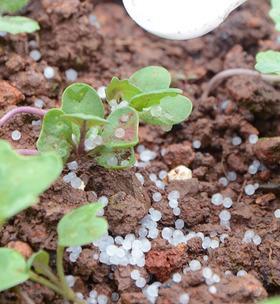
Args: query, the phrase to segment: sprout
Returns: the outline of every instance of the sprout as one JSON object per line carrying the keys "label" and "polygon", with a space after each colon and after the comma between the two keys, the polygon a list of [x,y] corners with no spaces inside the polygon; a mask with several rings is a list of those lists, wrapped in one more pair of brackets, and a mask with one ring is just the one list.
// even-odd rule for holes
{"label": "sprout", "polygon": [[3,32],[7,32],[12,34],[27,33],[31,33],[40,29],[39,24],[35,21],[29,18],[20,16],[2,16],[2,13],[14,13],[23,8],[29,1],[30,0],[2,0],[0,3],[0,31]]}

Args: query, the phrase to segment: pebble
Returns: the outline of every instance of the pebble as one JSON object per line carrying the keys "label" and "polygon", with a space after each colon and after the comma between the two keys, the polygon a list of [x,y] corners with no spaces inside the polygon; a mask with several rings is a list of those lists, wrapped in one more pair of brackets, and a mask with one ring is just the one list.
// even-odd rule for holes
{"label": "pebble", "polygon": [[19,141],[21,138],[21,132],[17,130],[14,130],[11,134],[11,136],[12,140],[17,141]]}
{"label": "pebble", "polygon": [[228,185],[228,181],[226,177],[221,177],[219,180],[219,184],[225,187]]}
{"label": "pebble", "polygon": [[254,195],[255,191],[255,189],[254,185],[248,184],[250,185],[246,185],[244,189],[244,192],[249,196],[250,196]]}
{"label": "pebble", "polygon": [[143,278],[141,277],[137,279],[136,282],[136,286],[139,288],[143,288],[146,284],[146,280]]}
{"label": "pebble", "polygon": [[211,294],[216,294],[217,292],[217,288],[214,286],[210,286],[208,289]]}
{"label": "pebble", "polygon": [[145,150],[141,152],[140,155],[140,160],[144,162],[148,162],[156,158],[157,154],[154,152],[150,150]]}
{"label": "pebble", "polygon": [[242,143],[242,139],[238,136],[236,136],[232,138],[232,144],[235,146],[237,146],[241,144]]}
{"label": "pebble", "polygon": [[236,172],[232,171],[230,171],[229,173],[228,171],[227,178],[229,181],[234,181],[237,179],[237,175]]}
{"label": "pebble", "polygon": [[197,260],[193,260],[189,262],[189,266],[191,270],[192,271],[194,272],[200,270],[201,268],[201,263]]}
{"label": "pebble", "polygon": [[188,304],[190,299],[189,295],[186,293],[182,294],[181,294],[179,298],[179,304]]}
{"label": "pebble", "polygon": [[176,283],[180,283],[182,279],[182,276],[178,273],[174,273],[172,277],[173,282]]}
{"label": "pebble", "polygon": [[44,101],[42,99],[38,98],[36,98],[34,102],[34,106],[38,108],[43,108],[44,104]]}
{"label": "pebble", "polygon": [[256,144],[257,143],[259,138],[258,139],[258,135],[252,134],[250,134],[248,139],[250,144]]}
{"label": "pebble", "polygon": [[152,197],[154,202],[160,202],[162,198],[162,196],[160,192],[157,192],[153,193]]}
{"label": "pebble", "polygon": [[194,140],[192,143],[193,148],[195,149],[199,149],[201,146],[201,141],[197,140]]}
{"label": "pebble", "polygon": [[247,272],[244,270],[240,270],[237,272],[237,276],[241,277],[247,275]]}
{"label": "pebble", "polygon": [[233,204],[233,202],[231,198],[227,197],[223,200],[223,206],[226,208],[231,208]]}
{"label": "pebble", "polygon": [[217,206],[222,205],[223,203],[223,199],[224,201],[223,195],[219,193],[217,193],[213,195],[211,199],[212,204],[216,205]]}
{"label": "pebble", "polygon": [[192,178],[192,170],[191,170],[187,167],[183,165],[180,165],[173,169],[169,172],[168,173],[168,178],[169,182],[172,181],[183,181],[188,180]]}

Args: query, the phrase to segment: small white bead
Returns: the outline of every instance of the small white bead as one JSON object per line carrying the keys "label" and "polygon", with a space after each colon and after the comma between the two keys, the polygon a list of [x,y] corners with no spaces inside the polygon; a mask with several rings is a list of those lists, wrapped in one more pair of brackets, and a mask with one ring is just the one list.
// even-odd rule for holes
{"label": "small white bead", "polygon": [[274,216],[278,219],[280,219],[280,209],[276,209],[274,212]]}
{"label": "small white bead", "polygon": [[218,206],[224,203],[223,202],[224,199],[222,195],[223,194],[217,193],[213,195],[211,199],[212,204],[216,205],[217,206]]}
{"label": "small white bead", "polygon": [[223,206],[226,208],[228,208],[232,207],[233,203],[232,199],[230,197],[226,197],[223,202]]}
{"label": "small white bead", "polygon": [[188,304],[190,299],[189,295],[186,293],[182,294],[181,293],[179,300],[179,304]]}
{"label": "small white bead", "polygon": [[12,139],[15,141],[19,141],[21,138],[21,132],[17,130],[14,130],[11,135]]}
{"label": "small white bead", "polygon": [[35,61],[39,61],[41,59],[41,55],[40,51],[36,50],[32,50],[29,54],[30,57]]}
{"label": "small white bead", "polygon": [[173,282],[178,283],[180,283],[182,278],[180,274],[178,273],[174,273],[172,277]]}
{"label": "small white bead", "polygon": [[253,243],[258,246],[259,245],[261,244],[262,240],[260,236],[259,235],[255,235],[253,238]]}
{"label": "small white bead", "polygon": [[258,139],[258,135],[252,134],[250,135],[249,136],[249,143],[252,144],[256,144],[257,143],[259,138]]}
{"label": "small white bead", "polygon": [[241,277],[247,275],[247,272],[244,270],[240,270],[237,272],[237,276]]}
{"label": "small white bead", "polygon": [[201,142],[198,140],[194,140],[192,144],[193,148],[195,149],[199,149],[201,146]]}
{"label": "small white bead", "polygon": [[74,69],[70,68],[71,69],[67,69],[65,72],[66,79],[71,82],[72,82],[76,81],[78,76],[78,72]]}
{"label": "small white bead", "polygon": [[177,219],[175,222],[175,228],[179,230],[183,229],[184,225],[184,221],[181,219]]}
{"label": "small white bead", "polygon": [[219,184],[220,184],[225,187],[228,185],[228,181],[226,177],[221,177],[219,180]]}
{"label": "small white bead", "polygon": [[141,277],[137,279],[136,282],[136,286],[139,288],[143,288],[146,284],[146,280],[143,278]]}
{"label": "small white bead", "polygon": [[155,192],[155,194],[154,192],[152,196],[153,200],[153,201],[158,202],[160,202],[162,198],[162,196],[160,192]]}
{"label": "small white bead", "polygon": [[201,263],[197,260],[192,260],[191,262],[190,260],[189,266],[191,270],[192,271],[194,272],[200,270],[201,268]]}
{"label": "small white bead", "polygon": [[104,86],[102,86],[98,88],[97,92],[100,98],[104,100],[106,99],[106,87]]}
{"label": "small white bead", "polygon": [[236,136],[232,138],[232,144],[235,146],[237,146],[241,144],[242,143],[242,139],[238,136]]}
{"label": "small white bead", "polygon": [[246,185],[244,189],[244,191],[248,196],[252,196],[255,192],[255,188],[254,185],[248,184],[250,185]]}
{"label": "small white bead", "polygon": [[43,108],[44,104],[44,101],[42,99],[38,98],[36,98],[34,102],[34,106],[38,108]]}
{"label": "small white bead", "polygon": [[54,78],[55,74],[55,72],[54,68],[53,68],[49,66],[45,67],[44,71],[44,75],[46,79],[50,79]]}
{"label": "small white bead", "polygon": [[216,294],[217,292],[217,288],[214,286],[210,286],[208,289],[211,294]]}
{"label": "small white bead", "polygon": [[237,175],[236,172],[232,171],[230,171],[229,173],[228,171],[227,178],[229,181],[234,181],[237,179]]}
{"label": "small white bead", "polygon": [[220,212],[219,217],[221,221],[229,221],[231,217],[231,215],[229,211],[225,210],[224,210]]}
{"label": "small white bead", "polygon": [[132,273],[130,275],[133,280],[138,280],[141,276],[139,271],[138,270],[134,270],[130,272]]}

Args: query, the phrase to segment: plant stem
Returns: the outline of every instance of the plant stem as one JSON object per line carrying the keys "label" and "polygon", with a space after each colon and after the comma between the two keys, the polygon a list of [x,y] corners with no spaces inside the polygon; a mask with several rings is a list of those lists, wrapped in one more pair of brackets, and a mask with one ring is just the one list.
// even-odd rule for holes
{"label": "plant stem", "polygon": [[60,286],[60,282],[58,278],[52,271],[49,266],[46,266],[42,264],[40,264],[40,267],[43,275],[47,277],[51,282],[58,286],[59,284]]}
{"label": "plant stem", "polygon": [[35,149],[19,149],[15,151],[18,152],[16,153],[23,155],[37,155],[39,152]]}
{"label": "plant stem", "polygon": [[18,107],[11,110],[4,115],[0,120],[0,127],[1,127],[5,124],[13,117],[18,114],[28,114],[37,115],[42,117],[46,114],[48,110],[43,110],[38,108],[27,106],[21,106],[23,107]]}
{"label": "plant stem", "polygon": [[203,99],[207,98],[212,91],[222,82],[226,79],[230,77],[237,76],[245,76],[258,77],[267,82],[273,83],[278,82],[280,82],[280,76],[278,75],[268,75],[260,73],[254,70],[239,68],[235,68],[237,69],[229,69],[221,72],[215,75],[209,82],[207,87],[202,96],[202,100]]}
{"label": "plant stem", "polygon": [[66,280],[64,272],[63,261],[64,247],[58,245],[57,247],[56,256],[56,260],[57,274],[60,281],[61,287],[63,291],[63,292],[67,299],[73,301],[74,303],[81,304],[85,304],[85,302],[81,300],[77,299],[76,295],[75,294],[71,288],[69,288],[69,287]]}
{"label": "plant stem", "polygon": [[79,145],[77,150],[77,154],[80,155],[84,152],[84,146],[86,135],[87,129],[86,122],[84,121],[81,128],[80,139]]}
{"label": "plant stem", "polygon": [[29,275],[31,280],[49,288],[50,289],[54,291],[58,294],[65,298],[64,292],[60,290],[60,288],[52,283],[46,279],[42,277],[31,271],[30,271]]}

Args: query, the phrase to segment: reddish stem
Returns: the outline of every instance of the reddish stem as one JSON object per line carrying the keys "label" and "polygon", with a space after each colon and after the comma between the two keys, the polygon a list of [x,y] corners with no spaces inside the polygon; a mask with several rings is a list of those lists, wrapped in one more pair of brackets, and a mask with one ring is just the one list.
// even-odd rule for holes
{"label": "reddish stem", "polygon": [[15,151],[18,152],[16,153],[23,155],[37,155],[39,152],[35,149],[19,149]]}
{"label": "reddish stem", "polygon": [[4,115],[0,120],[0,127],[1,127],[5,124],[13,117],[18,114],[26,114],[37,115],[42,117],[46,114],[48,110],[44,110],[37,108],[26,106],[22,106],[24,107],[18,107],[11,110]]}
{"label": "reddish stem", "polygon": [[235,68],[237,69],[229,69],[221,72],[217,74],[209,81],[208,86],[202,96],[202,100],[203,99],[207,98],[212,91],[222,82],[226,79],[230,77],[237,76],[246,76],[259,77],[263,80],[271,83],[280,82],[280,76],[276,75],[273,75],[263,74],[253,70],[240,68]]}

